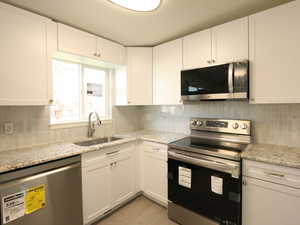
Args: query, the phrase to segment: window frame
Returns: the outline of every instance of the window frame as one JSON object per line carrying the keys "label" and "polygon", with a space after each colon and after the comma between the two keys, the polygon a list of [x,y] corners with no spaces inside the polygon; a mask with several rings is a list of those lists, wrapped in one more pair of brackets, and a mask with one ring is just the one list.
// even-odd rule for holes
{"label": "window frame", "polygon": [[[52,62],[56,60],[57,61],[79,65],[79,69],[80,73],[79,75],[80,81],[79,90],[78,90],[80,98],[79,105],[79,120],[71,120],[57,121],[53,121],[51,117],[51,108],[49,108],[50,113],[49,116],[49,126],[54,129],[61,128],[75,127],[84,126],[88,126],[88,117],[89,116],[85,117],[86,103],[87,102],[86,97],[85,77],[84,73],[84,69],[87,68],[105,71],[105,82],[106,86],[105,91],[106,96],[105,107],[105,117],[100,117],[101,121],[105,123],[112,123],[112,116],[113,98],[114,100],[113,92],[114,88],[113,84],[114,79],[113,75],[114,73],[113,69],[107,68],[100,66],[91,65],[80,62],[59,58],[53,57]],[[54,84],[53,86],[53,94],[54,92]],[[53,70],[52,73],[53,75]]]}

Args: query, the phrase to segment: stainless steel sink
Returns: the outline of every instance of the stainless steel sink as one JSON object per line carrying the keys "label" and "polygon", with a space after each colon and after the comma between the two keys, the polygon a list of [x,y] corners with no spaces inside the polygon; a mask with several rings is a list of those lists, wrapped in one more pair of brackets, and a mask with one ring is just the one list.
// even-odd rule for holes
{"label": "stainless steel sink", "polygon": [[103,137],[105,138],[100,138],[86,141],[78,142],[73,143],[80,146],[90,146],[100,144],[116,141],[121,139],[123,138],[111,137]]}

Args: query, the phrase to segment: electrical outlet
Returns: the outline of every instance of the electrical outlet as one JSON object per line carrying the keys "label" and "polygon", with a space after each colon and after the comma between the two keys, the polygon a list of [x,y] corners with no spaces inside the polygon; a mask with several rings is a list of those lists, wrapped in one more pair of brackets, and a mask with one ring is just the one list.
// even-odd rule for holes
{"label": "electrical outlet", "polygon": [[4,134],[9,135],[13,134],[14,132],[14,127],[12,122],[8,122],[4,123]]}

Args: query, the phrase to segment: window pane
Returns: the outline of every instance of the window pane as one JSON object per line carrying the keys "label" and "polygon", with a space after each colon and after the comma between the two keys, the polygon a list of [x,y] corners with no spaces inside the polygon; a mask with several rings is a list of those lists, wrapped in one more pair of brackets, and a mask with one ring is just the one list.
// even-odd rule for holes
{"label": "window pane", "polygon": [[108,96],[107,95],[107,86],[106,71],[104,70],[97,69],[86,67],[82,70],[84,71],[85,89],[85,116],[87,117],[90,112],[96,112],[98,113],[100,117],[105,118],[107,117],[106,108]]}
{"label": "window pane", "polygon": [[51,122],[75,121],[80,119],[80,79],[80,65],[57,60],[53,60],[53,71],[54,103],[51,109]]}

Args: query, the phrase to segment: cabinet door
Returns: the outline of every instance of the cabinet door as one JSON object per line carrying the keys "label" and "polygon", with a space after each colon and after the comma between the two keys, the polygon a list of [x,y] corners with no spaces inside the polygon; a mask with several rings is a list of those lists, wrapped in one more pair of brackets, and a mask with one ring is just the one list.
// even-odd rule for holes
{"label": "cabinet door", "polygon": [[97,38],[97,51],[101,60],[105,62],[106,62],[119,65],[124,65],[125,63],[125,48],[121,45],[105,39],[99,38]]}
{"label": "cabinet door", "polygon": [[154,68],[153,81],[154,91],[153,95],[154,99],[154,104],[162,105],[166,105],[170,104],[172,105],[181,103],[181,81],[182,59],[182,38],[177,40],[173,41],[154,47],[153,54],[154,61],[153,70]]}
{"label": "cabinet door", "polygon": [[111,172],[111,201],[112,207],[113,207],[123,202],[129,198],[134,195],[135,186],[134,173],[134,159],[133,152],[129,150],[124,150],[124,148],[120,154],[116,157],[119,158],[115,161],[112,161]]}
{"label": "cabinet door", "polygon": [[299,73],[300,57],[300,29],[298,29],[300,26],[300,1],[293,1],[293,2],[276,7],[263,12],[258,13],[250,17],[249,21],[250,27],[250,68],[250,97],[251,103],[300,103],[300,91],[299,87],[300,79]]}
{"label": "cabinet door", "polygon": [[101,161],[97,160],[97,162],[92,165],[82,168],[82,172],[83,206],[84,222],[86,224],[96,219],[103,214],[109,209],[110,205],[110,171],[111,169],[109,164],[105,158]]}
{"label": "cabinet door", "polygon": [[189,69],[205,67],[211,65],[212,55],[212,47],[211,42],[212,44],[211,33],[211,29],[206,29],[208,30],[201,31],[184,37],[183,40],[183,67],[185,70]]}
{"label": "cabinet door", "polygon": [[70,53],[76,55],[99,59],[99,57],[97,57],[97,40],[96,36],[62,24],[58,24],[58,49],[63,52]]}
{"label": "cabinet door", "polygon": [[152,48],[131,47],[133,48],[127,48],[127,60],[128,82],[128,100],[130,105],[148,105],[152,104],[152,88],[153,90],[152,82],[153,78],[152,73]]}
{"label": "cabinet door", "polygon": [[143,156],[143,160],[142,164],[143,170],[143,191],[148,195],[154,199],[162,203],[167,204],[167,162],[163,161],[160,157],[156,156],[157,153],[153,153],[145,152],[144,150]]}
{"label": "cabinet door", "polygon": [[51,35],[47,36],[47,30],[49,25],[51,25],[51,21],[47,19],[2,3],[0,3],[0,25],[1,29],[0,42],[0,47],[1,51],[0,58],[0,105],[46,105],[49,103],[48,74],[48,62],[47,41],[52,41],[47,38],[52,36]]}
{"label": "cabinet door", "polygon": [[257,179],[249,178],[244,178],[246,185],[243,185],[243,207],[242,211],[243,217],[243,225],[283,225],[298,225],[300,220],[299,207],[300,209],[300,193],[299,189],[293,188],[286,186],[282,185],[278,185],[270,182],[265,182],[261,180]]}
{"label": "cabinet door", "polygon": [[248,17],[240,19],[221,25],[212,28],[212,60],[214,64],[223,64],[237,61],[248,60]]}

